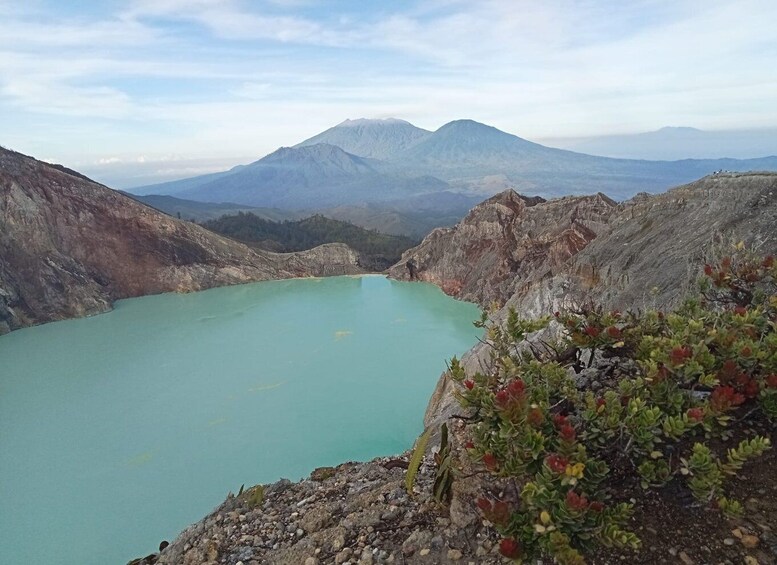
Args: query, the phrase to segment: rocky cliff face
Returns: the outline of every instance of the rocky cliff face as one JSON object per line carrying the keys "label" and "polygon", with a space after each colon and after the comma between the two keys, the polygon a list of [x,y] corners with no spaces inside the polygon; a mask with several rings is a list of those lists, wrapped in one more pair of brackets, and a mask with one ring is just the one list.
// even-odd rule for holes
{"label": "rocky cliff face", "polygon": [[0,148],[0,334],[23,326],[106,311],[116,299],[171,291],[182,292],[199,290],[215,286],[286,277],[359,272],[356,253],[343,245],[327,245],[303,253],[279,254],[256,252],[241,244],[210,232],[194,224],[174,219],[63,167],[49,165],[17,153]]}
{"label": "rocky cliff face", "polygon": [[733,245],[740,241],[764,254],[777,251],[777,173],[725,173],[710,176],[659,195],[640,195],[618,206],[601,235],[572,259],[566,268],[552,275],[526,281],[521,290],[510,297],[507,304],[528,315],[547,314],[563,306],[590,301],[617,309],[653,307],[667,308],[680,302],[699,276],[704,262],[731,251]]}
{"label": "rocky cliff face", "polygon": [[390,269],[390,274],[398,279],[427,281],[439,285],[447,294],[486,306],[495,300],[501,305],[530,278],[551,276],[565,270],[565,265],[606,229],[610,217],[617,209],[616,203],[602,194],[578,197],[567,197],[549,201],[538,198],[528,199],[508,189],[478,205],[455,227],[435,229],[419,246],[405,253],[399,263]]}
{"label": "rocky cliff face", "polygon": [[[777,173],[725,173],[710,176],[659,195],[640,195],[617,206],[602,195],[551,200],[524,209],[519,205],[505,206],[503,202],[516,202],[517,194],[505,192],[476,207],[460,224],[444,232],[438,230],[409,252],[390,271],[399,278],[409,278],[407,262],[415,264],[416,278],[436,283],[453,295],[486,306],[495,299],[504,305],[495,318],[503,317],[510,306],[525,316],[539,316],[589,302],[616,309],[655,307],[666,308],[677,304],[693,285],[704,262],[731,249],[732,244],[741,241],[763,253],[777,253]],[[447,377],[441,377],[426,414],[427,426],[444,421],[457,407]],[[486,352],[482,346],[474,348],[465,359],[465,367],[474,369]]]}
{"label": "rocky cliff face", "polygon": [[697,276],[701,262],[718,252],[725,252],[728,244],[741,241],[766,253],[777,249],[777,173],[726,173],[713,175],[658,195],[644,194],[618,205],[604,195],[564,198],[547,201],[529,201],[509,190],[479,204],[455,227],[435,230],[417,247],[407,251],[389,274],[403,280],[417,279],[434,283],[451,295],[487,306],[493,301],[516,307],[524,315],[544,315],[559,307],[588,300],[619,308],[638,307],[655,304],[665,307],[676,303]]}

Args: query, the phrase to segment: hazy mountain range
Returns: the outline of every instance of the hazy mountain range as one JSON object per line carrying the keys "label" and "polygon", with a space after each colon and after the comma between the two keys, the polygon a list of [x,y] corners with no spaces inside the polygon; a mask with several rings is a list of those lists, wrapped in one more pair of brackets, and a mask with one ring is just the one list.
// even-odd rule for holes
{"label": "hazy mountain range", "polygon": [[256,162],[227,171],[129,190],[138,194],[166,194],[199,201],[228,201],[247,205],[291,209],[320,208],[360,202],[375,202],[400,199],[418,194],[447,190],[448,184],[429,175],[407,175],[387,167],[383,162],[351,154],[334,145],[321,143],[297,148],[281,148]]}
{"label": "hazy mountain range", "polygon": [[593,137],[548,139],[544,141],[553,146],[580,152],[616,158],[670,160],[694,158],[701,159],[720,158],[724,157],[742,159],[777,155],[777,129],[714,131],[705,131],[689,127],[665,127],[655,131],[625,135],[614,135]]}
{"label": "hazy mountain range", "polygon": [[777,156],[754,159],[686,159],[678,161],[655,161],[607,158],[547,147],[471,120],[455,120],[431,132],[401,120],[362,120],[346,121],[290,148],[282,148],[257,161],[222,172],[132,189],[136,194],[165,194],[198,201],[233,202],[244,205],[300,210],[396,202],[418,195],[454,191],[462,194],[484,196],[509,188],[531,195],[553,196],[601,191],[616,199],[623,199],[642,191],[657,192],[722,169],[735,171],[758,170],[777,170]]}
{"label": "hazy mountain range", "polygon": [[241,212],[249,212],[260,218],[276,222],[298,220],[318,214],[337,220],[349,222],[361,227],[392,235],[404,235],[419,239],[436,227],[455,225],[476,204],[481,201],[482,197],[444,191],[413,196],[392,202],[351,204],[328,208],[301,210],[283,210],[276,208],[254,207],[230,203],[217,203],[193,201],[165,195],[136,195],[124,192],[128,196],[170,215],[200,223]]}

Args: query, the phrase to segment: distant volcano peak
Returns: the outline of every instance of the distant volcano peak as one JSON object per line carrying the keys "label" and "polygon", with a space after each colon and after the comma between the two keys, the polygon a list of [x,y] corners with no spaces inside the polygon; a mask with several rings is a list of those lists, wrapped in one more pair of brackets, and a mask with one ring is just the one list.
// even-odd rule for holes
{"label": "distant volcano peak", "polygon": [[408,121],[395,118],[385,118],[381,119],[373,118],[359,118],[357,119],[347,119],[334,127],[352,127],[372,125],[389,125],[396,124],[411,125]]}

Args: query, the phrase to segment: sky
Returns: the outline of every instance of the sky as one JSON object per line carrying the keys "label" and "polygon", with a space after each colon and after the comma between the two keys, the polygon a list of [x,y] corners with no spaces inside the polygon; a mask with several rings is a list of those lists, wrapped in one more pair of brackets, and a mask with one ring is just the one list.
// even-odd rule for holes
{"label": "sky", "polygon": [[110,172],[126,186],[143,184],[143,179],[190,176],[254,160],[281,146],[292,145],[346,119],[398,117],[431,131],[454,119],[471,118],[531,140],[650,131],[666,126],[690,126],[709,130],[777,128],[777,3],[773,0],[431,0],[427,1],[303,0],[0,0],[0,145],[92,173]]}

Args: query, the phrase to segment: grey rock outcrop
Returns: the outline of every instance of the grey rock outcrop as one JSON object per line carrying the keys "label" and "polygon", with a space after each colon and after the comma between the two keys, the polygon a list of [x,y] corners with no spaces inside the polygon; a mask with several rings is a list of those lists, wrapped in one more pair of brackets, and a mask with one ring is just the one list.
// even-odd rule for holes
{"label": "grey rock outcrop", "polygon": [[[731,250],[733,244],[740,241],[764,254],[777,252],[777,173],[718,173],[658,195],[641,194],[617,206],[605,197],[569,197],[537,204],[524,210],[520,205],[512,207],[521,213],[505,213],[505,203],[516,202],[517,194],[506,192],[477,206],[460,224],[446,231],[436,230],[417,247],[407,251],[389,273],[408,280],[407,262],[414,264],[417,279],[433,282],[449,294],[487,306],[495,299],[502,307],[493,318],[502,319],[510,307],[526,317],[547,315],[555,311],[589,302],[616,309],[665,308],[677,305],[693,286],[705,262]],[[452,394],[452,384],[443,374],[430,401],[425,420],[427,425],[438,425],[458,408]],[[476,370],[486,353],[483,345],[474,347],[464,358],[465,368]]]}

